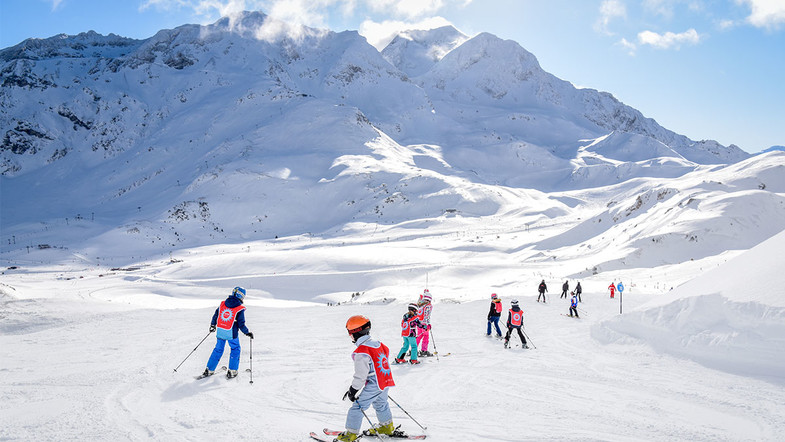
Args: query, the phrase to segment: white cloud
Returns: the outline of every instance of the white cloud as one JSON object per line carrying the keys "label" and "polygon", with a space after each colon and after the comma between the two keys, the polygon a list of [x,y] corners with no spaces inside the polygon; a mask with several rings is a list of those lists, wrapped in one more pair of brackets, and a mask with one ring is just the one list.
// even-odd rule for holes
{"label": "white cloud", "polygon": [[611,35],[613,34],[609,30],[609,25],[612,20],[619,18],[626,18],[626,5],[620,0],[603,0],[603,1],[600,7],[600,17],[594,27],[596,31],[606,34]]}
{"label": "white cloud", "polygon": [[635,43],[629,41],[625,38],[622,38],[617,44],[627,50],[629,55],[633,56],[636,54],[637,46]]}
{"label": "white cloud", "polygon": [[434,14],[445,6],[445,0],[367,0],[366,2],[372,10],[382,13],[390,13],[397,17],[403,17],[409,19],[415,19],[427,15]]}
{"label": "white cloud", "polygon": [[672,32],[666,32],[665,34],[661,34],[651,31],[643,31],[638,34],[638,42],[642,45],[650,45],[659,49],[679,49],[682,44],[696,44],[700,41],[700,37],[695,29],[690,29],[682,33],[677,34]]}
{"label": "white cloud", "polygon": [[418,29],[426,30],[451,25],[449,21],[442,17],[437,16],[425,19],[418,22],[409,22],[393,20],[388,20],[381,22],[376,22],[369,20],[364,21],[360,26],[359,33],[365,37],[368,42],[379,50],[383,49],[398,33],[405,30]]}
{"label": "white cloud", "polygon": [[[435,13],[447,7],[466,7],[474,0],[145,0],[139,10],[150,8],[165,10],[189,9],[209,22],[215,20],[219,17],[227,16],[231,19],[243,10],[260,10],[272,18],[282,21],[277,23],[273,20],[266,22],[262,29],[256,31],[257,38],[269,39],[284,33],[293,34],[298,27],[306,26],[320,28],[326,28],[330,14],[339,14],[348,17],[365,12],[381,17],[390,17],[390,20],[368,18],[360,26],[359,32],[374,46],[381,49],[400,31],[412,29],[432,29],[452,24]],[[605,0],[615,2],[620,0]]]}
{"label": "white cloud", "polygon": [[771,29],[778,29],[781,25],[785,24],[785,1],[781,0],[736,0],[736,4],[747,4],[751,10],[751,15],[746,20],[755,27]]}
{"label": "white cloud", "polygon": [[726,31],[732,29],[738,25],[735,21],[726,19],[727,20],[722,20],[717,23],[717,27],[722,31]]}
{"label": "white cloud", "polygon": [[56,11],[63,2],[63,0],[52,0],[51,3],[52,3],[52,7],[51,9],[52,11]]}
{"label": "white cloud", "polygon": [[663,17],[669,18],[673,17],[675,4],[675,0],[644,0],[643,3],[645,9]]}

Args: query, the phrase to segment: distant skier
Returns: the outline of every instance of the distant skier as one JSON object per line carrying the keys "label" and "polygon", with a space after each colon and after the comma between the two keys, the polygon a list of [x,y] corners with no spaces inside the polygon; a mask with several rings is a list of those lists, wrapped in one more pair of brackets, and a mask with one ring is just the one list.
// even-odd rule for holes
{"label": "distant skier", "polygon": [[401,335],[403,338],[403,345],[398,355],[395,360],[396,363],[405,363],[406,361],[405,357],[407,350],[411,350],[410,364],[419,364],[416,338],[417,328],[423,327],[417,315],[418,306],[414,303],[408,304],[408,310],[406,314],[404,314],[401,324],[402,330]]}
{"label": "distant skier", "polygon": [[608,288],[610,292],[610,298],[613,299],[615,294],[615,284],[613,281],[608,287]]}
{"label": "distant skier", "polygon": [[368,434],[378,434],[393,435],[394,427],[392,415],[388,402],[388,388],[395,385],[389,363],[389,348],[382,343],[374,340],[369,335],[371,324],[369,319],[360,315],[349,317],[346,328],[357,348],[352,352],[352,358],[354,362],[354,374],[350,387],[342,398],[351,400],[352,405],[348,411],[345,426],[346,430],[338,435],[335,441],[346,442],[352,442],[361,437],[360,432],[364,415],[364,410],[373,405],[380,425],[376,429],[368,430]]}
{"label": "distant skier", "polygon": [[575,292],[577,296],[578,300],[578,302],[582,302],[581,297],[582,289],[581,284],[582,283],[578,282],[575,289]]}
{"label": "distant skier", "polygon": [[229,297],[221,303],[214,313],[211,323],[210,332],[216,331],[217,342],[208,362],[202,377],[213,375],[216,368],[223,354],[227,341],[231,349],[230,354],[229,367],[226,377],[231,378],[236,377],[238,372],[241,349],[238,337],[238,331],[242,331],[246,335],[253,339],[253,335],[245,325],[245,308],[243,304],[246,291],[243,287],[235,287]]}
{"label": "distant skier", "polygon": [[577,302],[578,304],[577,296],[573,291],[571,294],[571,303],[569,311],[570,311],[570,317],[573,317],[573,312],[575,316],[576,317],[580,318],[579,317],[577,309]]}
{"label": "distant skier", "polygon": [[433,308],[432,301],[432,297],[428,289],[425,289],[418,304],[418,315],[423,326],[422,328],[417,328],[417,335],[416,342],[420,350],[418,354],[420,356],[433,356],[433,354],[428,351],[429,338],[431,327],[430,319]]}
{"label": "distant skier", "polygon": [[488,319],[487,328],[487,336],[491,337],[492,327],[492,323],[495,327],[497,338],[502,338],[502,334],[499,325],[500,316],[503,309],[501,300],[495,292],[491,296],[491,301],[490,308],[487,319]]}
{"label": "distant skier", "polygon": [[560,297],[560,299],[563,298],[567,299],[567,294],[569,290],[569,285],[568,281],[564,281],[566,282],[562,285],[562,293]]}
{"label": "distant skier", "polygon": [[508,348],[511,334],[514,328],[517,332],[522,342],[522,348],[527,349],[529,348],[526,340],[521,330],[523,323],[523,313],[518,304],[518,300],[514,299],[511,302],[511,309],[509,310],[507,322],[507,331],[504,342],[504,347]]}
{"label": "distant skier", "polygon": [[546,301],[545,294],[547,291],[547,286],[544,280],[544,278],[540,284],[539,283],[538,290],[539,294],[538,296],[538,300],[536,301],[540,302],[540,298],[541,296],[544,304]]}

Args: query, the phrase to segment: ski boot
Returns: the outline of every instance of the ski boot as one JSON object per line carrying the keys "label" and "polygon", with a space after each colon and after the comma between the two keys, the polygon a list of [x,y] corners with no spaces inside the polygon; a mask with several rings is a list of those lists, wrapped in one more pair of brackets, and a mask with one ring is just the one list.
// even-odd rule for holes
{"label": "ski boot", "polygon": [[510,341],[506,340],[504,342],[504,346],[505,350],[507,348],[509,348],[509,342]]}
{"label": "ski boot", "polygon": [[522,349],[529,349],[530,347],[528,345],[524,343],[522,346]]}
{"label": "ski boot", "polygon": [[349,431],[344,431],[339,434],[334,440],[336,442],[353,442],[357,440],[359,436],[357,433],[347,432]]}
{"label": "ski boot", "polygon": [[418,360],[416,359],[412,359],[409,361],[411,365],[414,365],[422,363]]}
{"label": "ski boot", "polygon": [[384,435],[391,436],[395,433],[396,429],[392,421],[384,425],[381,425],[375,428],[370,429],[363,432],[364,436],[371,436]]}
{"label": "ski boot", "polygon": [[231,379],[237,377],[238,373],[238,370],[228,370],[226,375],[227,379]]}
{"label": "ski boot", "polygon": [[406,361],[406,359],[404,358],[395,358],[394,362],[398,364],[405,363]]}
{"label": "ski boot", "polygon": [[418,352],[420,353],[417,354],[422,357],[432,357],[433,355],[432,353],[426,350]]}
{"label": "ski boot", "polygon": [[214,374],[214,371],[210,370],[208,369],[210,368],[205,368],[205,369],[201,376],[204,377],[210,376]]}

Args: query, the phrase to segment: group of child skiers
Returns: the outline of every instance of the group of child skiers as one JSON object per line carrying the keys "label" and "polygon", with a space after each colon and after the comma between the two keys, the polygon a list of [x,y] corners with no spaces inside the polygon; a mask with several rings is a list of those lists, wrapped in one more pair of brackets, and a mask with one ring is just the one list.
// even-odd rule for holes
{"label": "group of child skiers", "polygon": [[[346,329],[356,347],[351,356],[354,362],[354,375],[351,384],[342,398],[351,400],[352,404],[348,412],[345,426],[346,430],[340,433],[334,441],[353,442],[363,435],[385,435],[393,437],[401,437],[405,434],[394,427],[388,401],[388,388],[395,385],[389,363],[389,348],[382,343],[371,339],[369,334],[371,326],[370,320],[363,316],[357,315],[349,318],[346,324]],[[243,304],[247,291],[241,287],[235,287],[229,297],[223,301],[215,311],[210,324],[210,333],[215,332],[217,340],[206,367],[200,378],[213,375],[228,342],[231,350],[227,378],[235,378],[238,373],[241,348],[238,336],[240,331],[253,340],[253,333],[249,331],[245,324],[245,308]],[[419,364],[418,356],[432,356],[428,349],[431,326],[430,321],[433,307],[431,293],[426,288],[417,303],[410,304],[401,324],[404,343],[394,362],[405,363],[407,350],[411,351],[410,364]],[[377,426],[361,434],[360,430],[365,410],[373,404],[379,422]]]}
{"label": "group of child skiers", "polygon": [[[343,442],[353,442],[363,435],[405,436],[394,426],[388,400],[388,388],[395,385],[389,363],[390,353],[388,347],[370,337],[371,321],[364,316],[357,315],[349,318],[346,324],[347,331],[356,347],[351,356],[354,363],[354,374],[351,384],[342,398],[351,400],[352,404],[347,414],[345,429],[334,441]],[[241,287],[235,287],[229,297],[216,309],[211,321],[210,332],[216,332],[217,341],[201,377],[213,375],[228,342],[231,350],[227,378],[237,377],[240,355],[239,331],[253,339],[253,333],[245,326],[245,308],[243,304],[247,292]],[[433,305],[431,293],[426,288],[417,303],[409,304],[401,322],[403,344],[394,361],[399,364],[407,362],[405,356],[410,353],[409,364],[420,364],[418,356],[433,356],[428,350]],[[506,322],[507,330],[504,340],[504,347],[509,348],[511,334],[516,331],[525,350],[529,348],[523,331],[523,313],[517,299],[511,299]],[[502,337],[499,321],[503,311],[501,299],[495,292],[491,297],[487,326],[487,336],[491,336],[494,329],[498,338]],[[379,424],[370,430],[360,431],[365,409],[372,405],[375,409]],[[570,316],[578,317],[577,307],[582,291],[580,281],[571,295],[570,306]],[[547,285],[543,279],[538,288],[538,302],[546,302]],[[617,287],[613,282],[609,288],[613,299],[615,289],[624,290],[620,282]],[[566,298],[569,285],[566,281],[562,287],[562,298]]]}
{"label": "group of child skiers", "polygon": [[401,335],[403,338],[403,345],[395,359],[395,363],[405,363],[407,352],[410,354],[410,364],[419,364],[418,356],[432,356],[433,354],[428,351],[429,337],[431,328],[430,319],[433,307],[432,302],[432,297],[427,288],[416,303],[412,303],[408,304],[407,311],[404,315],[401,324]]}

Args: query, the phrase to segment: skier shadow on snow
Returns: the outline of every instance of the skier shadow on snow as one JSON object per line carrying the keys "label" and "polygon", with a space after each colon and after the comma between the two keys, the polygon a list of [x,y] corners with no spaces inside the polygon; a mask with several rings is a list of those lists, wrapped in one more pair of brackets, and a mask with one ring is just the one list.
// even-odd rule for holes
{"label": "skier shadow on snow", "polygon": [[180,382],[172,385],[161,393],[161,398],[162,402],[173,402],[201,394],[207,391],[219,389],[221,386],[219,382],[207,383]]}

